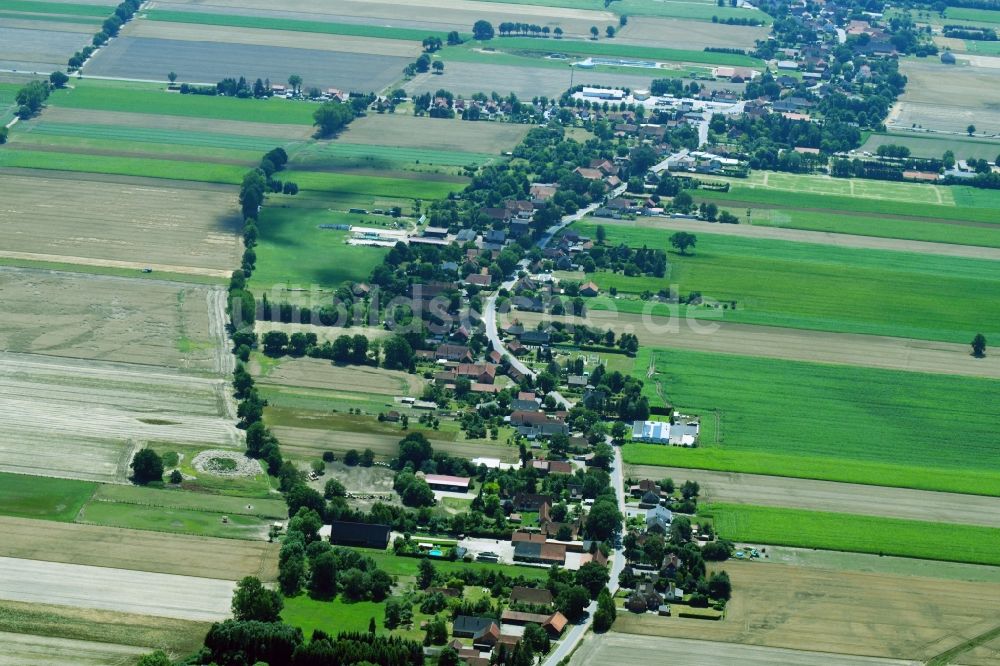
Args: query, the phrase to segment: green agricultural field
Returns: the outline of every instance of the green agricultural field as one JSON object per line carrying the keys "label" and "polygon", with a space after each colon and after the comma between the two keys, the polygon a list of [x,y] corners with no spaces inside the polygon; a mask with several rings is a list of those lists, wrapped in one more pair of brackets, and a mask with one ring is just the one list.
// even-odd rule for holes
{"label": "green agricultural field", "polygon": [[93,155],[43,151],[21,150],[11,148],[0,151],[0,166],[13,167],[136,176],[238,185],[247,171],[247,166],[148,158]]}
{"label": "green agricultural field", "polygon": [[[1000,225],[969,225],[951,224],[946,221],[935,222],[928,218],[899,218],[859,214],[830,210],[823,211],[782,208],[751,208],[751,219],[753,225],[888,238],[989,247],[1000,247]],[[728,207],[721,203],[720,210],[727,210],[745,222],[748,208],[741,207]]]}
{"label": "green agricultural field", "polygon": [[10,516],[70,522],[74,520],[83,505],[90,499],[98,485],[92,482],[13,474],[0,472],[0,514]]}
{"label": "green agricultural field", "polygon": [[966,52],[979,55],[995,56],[1000,55],[1000,42],[995,41],[964,40]]}
{"label": "green agricultural field", "polygon": [[1000,11],[994,10],[954,7],[949,7],[945,10],[947,19],[957,21],[972,21],[986,23],[1000,23]]}
{"label": "green agricultural field", "polygon": [[[459,47],[451,47],[444,50],[442,57],[446,62],[450,56],[462,50],[479,49],[487,47],[513,51],[537,52],[546,54],[557,53],[578,56],[600,56],[661,61],[698,63],[739,66],[762,66],[764,62],[751,56],[680,49],[647,47],[616,43],[612,40],[600,41],[583,41],[563,39],[541,39],[526,37],[503,37],[485,42],[470,41]],[[566,63],[558,63],[564,67]]]}
{"label": "green agricultural field", "polygon": [[338,197],[342,196],[363,195],[375,197],[419,199],[424,200],[445,198],[449,193],[461,191],[466,185],[467,179],[455,177],[442,177],[429,174],[425,176],[410,174],[398,174],[405,177],[377,176],[335,172],[309,171],[298,168],[292,168],[285,172],[283,180],[294,180],[300,188]]}
{"label": "green agricultural field", "polygon": [[917,218],[994,224],[998,222],[997,207],[1000,203],[1000,197],[993,191],[982,190],[980,195],[967,194],[969,187],[950,187],[952,200],[957,203],[966,197],[979,203],[981,207],[964,207],[967,205],[941,205],[890,200],[870,199],[858,197],[816,194],[747,187],[733,181],[730,192],[698,190],[694,193],[695,201],[713,201],[720,205],[729,204],[744,208],[761,205],[769,207],[792,208],[822,212],[830,209],[879,215],[894,215]]}
{"label": "green agricultural field", "polygon": [[[893,133],[883,134],[873,133],[862,146],[863,150],[875,153],[880,145],[901,145],[909,148],[913,156],[928,158],[939,158],[948,150],[952,150],[958,160],[969,158],[995,160],[1000,152],[1000,142],[988,139],[972,138],[966,136],[902,133]],[[1000,44],[999,41],[991,44]]]}
{"label": "green agricultural field", "polygon": [[711,518],[718,534],[723,538],[741,542],[854,552],[1000,566],[1000,530],[984,527],[792,509],[742,505],[710,504],[701,508],[699,515]]}
{"label": "green agricultural field", "polygon": [[[1000,339],[1000,312],[991,306],[992,294],[1000,293],[1000,266],[991,261],[725,236],[699,233],[694,255],[669,254],[670,269],[667,279],[639,278],[639,285],[656,292],[666,284],[676,284],[681,295],[697,291],[707,299],[736,304],[736,310],[688,309],[688,313],[743,323],[967,343],[979,332]],[[669,234],[661,230],[610,225],[605,225],[609,243],[665,248]],[[646,302],[621,300],[613,302],[619,310],[641,312]],[[596,225],[592,223],[577,224],[578,231],[593,237]],[[600,285],[605,278],[616,280],[620,277],[599,273],[592,277]],[[607,304],[595,303],[592,307],[607,309]]]}
{"label": "green agricultural field", "polygon": [[171,508],[96,500],[90,502],[82,509],[76,522],[115,527],[226,538],[249,539],[260,539],[266,536],[269,521],[253,516],[196,510]]}
{"label": "green agricultural field", "polygon": [[0,0],[0,10],[19,12],[46,14],[61,14],[75,16],[84,16],[106,18],[113,14],[115,8],[109,5],[65,3],[61,2],[49,2],[38,0]]}
{"label": "green agricultural field", "polygon": [[158,507],[243,515],[277,519],[287,518],[287,505],[283,500],[255,499],[250,500],[242,497],[230,497],[191,492],[177,489],[159,489],[135,486],[106,484],[99,487],[93,497],[93,501],[113,502],[121,504],[132,504],[151,507]]}
{"label": "green agricultural field", "polygon": [[741,356],[643,348],[636,359],[634,374],[645,377],[652,356],[657,372],[645,382],[644,391],[654,405],[665,399],[683,413],[700,415],[703,426],[698,448],[690,449],[631,443],[622,450],[626,463],[702,468],[1000,496],[1000,458],[995,449],[995,424],[1000,417],[1000,383],[992,380]]}
{"label": "green agricultural field", "polygon": [[[251,154],[259,155],[281,144],[280,139],[208,132],[165,130],[148,127],[144,128],[112,125],[80,124],[48,122],[42,120],[23,127],[17,126],[20,135],[41,136],[43,142],[50,138],[80,139],[83,146],[107,149],[110,145],[119,150],[139,151],[148,149],[148,145],[161,145],[181,147],[220,149],[221,157],[236,151],[240,156]],[[286,142],[285,148],[298,142]]]}
{"label": "green agricultural field", "polygon": [[317,105],[312,103],[274,98],[259,100],[197,95],[185,95],[167,92],[162,85],[88,80],[75,80],[73,88],[53,91],[48,102],[51,106],[107,111],[122,111],[214,119],[269,123],[276,124],[313,125],[312,115]]}
{"label": "green agricultural field", "polygon": [[312,144],[297,152],[293,159],[293,166],[300,166],[304,168],[356,168],[390,170],[400,168],[411,168],[415,165],[440,166],[452,167],[475,166],[497,159],[496,155],[485,153],[466,152],[458,150],[450,151],[349,143],[334,140],[333,142]]}
{"label": "green agricultural field", "polygon": [[[252,277],[251,286],[257,290],[263,290],[277,284],[294,285],[305,288],[315,285],[333,289],[348,280],[365,281],[387,252],[386,248],[346,245],[349,232],[318,228],[322,224],[364,224],[364,216],[341,214],[325,208],[307,208],[291,205],[287,207],[270,204],[261,213],[259,242],[256,248],[257,268]],[[297,175],[294,179],[302,183]]]}
{"label": "green agricultural field", "polygon": [[420,42],[429,36],[437,36],[443,40],[447,40],[447,32],[440,32],[381,26],[310,21],[281,18],[175,11],[153,9],[143,13],[148,20],[205,25],[226,26],[327,34]]}
{"label": "green agricultural field", "polygon": [[849,178],[837,178],[820,175],[809,175],[764,171],[754,171],[746,179],[727,179],[734,187],[754,189],[776,190],[806,194],[829,196],[847,197],[940,205],[954,205],[954,200],[951,195],[953,189],[949,186]]}

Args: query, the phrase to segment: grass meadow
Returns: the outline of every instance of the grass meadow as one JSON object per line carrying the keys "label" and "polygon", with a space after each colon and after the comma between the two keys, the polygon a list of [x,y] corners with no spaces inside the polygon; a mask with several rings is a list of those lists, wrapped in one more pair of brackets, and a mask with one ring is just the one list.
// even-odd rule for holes
{"label": "grass meadow", "polygon": [[0,514],[18,517],[72,522],[85,503],[91,498],[99,484],[92,482],[21,475],[0,472]]}
{"label": "grass meadow", "polygon": [[365,281],[376,265],[380,263],[388,250],[384,248],[346,245],[349,232],[318,228],[320,224],[362,224],[364,219],[360,216],[337,213],[325,208],[305,208],[291,205],[287,206],[267,205],[261,213],[259,242],[256,250],[258,267],[251,279],[251,287],[262,290],[278,284],[297,285],[303,287],[314,285],[330,288],[349,280]]}
{"label": "grass meadow", "polygon": [[946,16],[948,20],[965,21],[972,21],[980,23],[1000,23],[1000,11],[959,7],[948,7],[946,10]]}
{"label": "grass meadow", "polygon": [[[682,296],[695,291],[714,301],[737,303],[736,309],[721,310],[723,320],[742,323],[968,343],[977,332],[1000,339],[1000,311],[991,306],[992,294],[1000,293],[1000,267],[991,261],[715,235],[698,233],[698,245],[689,257],[671,253],[668,278],[631,278],[599,272],[591,277],[600,285],[656,292],[667,284],[676,284]],[[666,247],[669,231],[607,225],[608,243],[655,247]],[[641,311],[646,302],[621,300],[613,303],[620,311]],[[596,223],[576,225],[580,232],[594,237]],[[703,313],[718,315],[720,311],[702,309]]]}
{"label": "grass meadow", "polygon": [[690,449],[631,443],[622,450],[626,463],[688,467],[1000,496],[1000,459],[995,446],[995,424],[1000,418],[1000,383],[986,379],[938,375],[730,355],[643,348],[636,359],[634,374],[645,373],[653,357],[656,373],[643,388],[653,404],[662,404],[661,396],[683,413],[700,415],[703,426],[699,448]]}
{"label": "grass meadow", "polygon": [[96,500],[88,503],[82,510],[77,522],[104,526],[225,538],[258,539],[265,535],[268,521],[260,517],[192,509],[184,509]]}
{"label": "grass meadow", "polygon": [[701,508],[699,515],[711,518],[719,537],[740,542],[854,552],[1000,566],[1000,530],[986,527],[917,521],[837,513],[744,505],[710,504]]}
{"label": "grass meadow", "polygon": [[47,104],[61,107],[105,111],[116,111],[127,110],[131,112],[268,123],[274,124],[312,125],[316,104],[275,98],[265,100],[243,99],[228,97],[189,95],[167,92],[163,85],[89,80],[74,80],[72,88],[53,91]]}
{"label": "grass meadow", "polygon": [[730,191],[725,193],[699,189],[694,194],[696,201],[713,201],[722,206],[731,201],[734,206],[745,208],[760,205],[782,208],[793,208],[822,212],[829,209],[861,213],[994,224],[998,222],[997,209],[1000,205],[1000,194],[991,190],[977,190],[967,187],[955,186],[948,189],[952,202],[948,203],[919,203],[928,198],[924,195],[915,200],[880,199],[857,196],[750,187],[733,179]]}
{"label": "grass meadow", "polygon": [[[977,158],[993,161],[1000,152],[1000,142],[993,140],[952,135],[917,134],[910,132],[903,133],[874,133],[870,135],[861,148],[874,153],[881,145],[901,145],[909,148],[915,157],[940,158],[946,150],[953,150],[957,159]],[[980,42],[984,44],[1000,44],[1000,42]]]}
{"label": "grass meadow", "polygon": [[762,61],[751,56],[680,49],[647,47],[616,43],[612,40],[600,41],[558,40],[523,37],[504,37],[484,42],[470,41],[460,47],[454,47],[445,50],[442,56],[446,63],[449,55],[458,50],[480,49],[486,47],[517,51],[560,53],[578,56],[601,56],[675,62],[684,62],[751,67],[762,65]]}

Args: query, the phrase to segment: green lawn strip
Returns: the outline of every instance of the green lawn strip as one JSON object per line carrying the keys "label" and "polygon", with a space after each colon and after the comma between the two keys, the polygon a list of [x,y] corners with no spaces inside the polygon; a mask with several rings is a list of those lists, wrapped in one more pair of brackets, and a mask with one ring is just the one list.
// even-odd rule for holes
{"label": "green lawn strip", "polygon": [[[828,209],[875,214],[896,215],[919,218],[994,223],[1000,222],[994,206],[967,207],[966,203],[956,206],[922,203],[914,203],[858,197],[805,193],[772,189],[757,189],[736,185],[728,193],[699,189],[692,194],[697,201],[713,201],[721,205],[729,202],[744,208],[759,204],[783,208],[811,209],[820,212]],[[973,188],[951,187],[957,201],[965,196],[972,203],[988,203],[998,195],[986,190],[984,195],[969,194],[961,191]]]}
{"label": "green lawn strip", "polygon": [[[182,509],[103,501],[92,501],[83,508],[77,520],[81,523],[134,529],[217,537],[255,540],[260,539],[268,522],[258,517],[200,510]],[[225,515],[227,522],[222,522]]]}
{"label": "green lawn strip", "polygon": [[369,25],[352,24],[230,14],[217,14],[153,9],[143,13],[148,20],[182,23],[264,29],[376,38],[381,39],[422,42],[426,37],[437,37],[443,40],[447,39],[448,32]]}
{"label": "green lawn strip", "polygon": [[[514,67],[525,67],[555,69],[563,70],[566,74],[568,86],[570,75],[570,61],[566,59],[556,59],[544,57],[548,52],[511,51],[499,50],[490,52],[470,50],[464,47],[451,47],[441,52],[440,57],[446,64],[450,62],[457,62]],[[689,78],[709,75],[712,67],[689,63],[687,67],[680,69],[658,69],[643,67],[600,65],[584,70],[576,76],[585,76],[587,72],[596,72],[634,76],[647,76],[651,78]]]}
{"label": "green lawn strip", "polygon": [[[670,271],[666,278],[641,277],[628,280],[629,289],[658,291],[674,283],[682,295],[697,291],[705,298],[725,303],[736,301],[737,309],[686,308],[686,314],[753,324],[946,341],[967,344],[977,332],[1000,339],[1000,312],[990,306],[991,294],[1000,293],[1000,266],[994,261],[737,237],[698,233],[698,244],[692,256],[669,255]],[[664,248],[671,231],[606,224],[608,243]],[[643,300],[594,301],[592,309],[616,308],[624,312],[641,312],[649,305]],[[625,283],[624,276],[596,273],[589,277],[599,284]],[[593,237],[597,225],[587,222],[575,226],[580,232]]]}
{"label": "green lawn strip", "polygon": [[947,19],[955,21],[975,21],[987,23],[1000,23],[1000,11],[994,10],[954,7],[949,7],[945,10]]}
{"label": "green lawn strip", "polygon": [[207,276],[157,271],[147,274],[135,269],[96,266],[56,262],[26,260],[0,257],[0,266],[51,270],[63,272],[103,275],[108,275],[141,279],[165,280],[186,283],[216,285],[228,284],[229,279]]}
{"label": "green lawn strip", "polygon": [[[542,581],[546,579],[548,574],[548,569],[544,567],[536,567],[476,562],[451,561],[434,559],[433,563],[438,573],[445,576],[465,570],[502,572],[511,577],[523,576],[528,579]],[[391,575],[404,576],[417,576],[420,558],[395,556],[392,552],[363,549],[357,549],[359,553],[374,559],[377,565]]]}
{"label": "green lawn strip", "polygon": [[[618,43],[613,40],[601,41],[585,41],[562,39],[545,39],[526,37],[499,37],[487,42],[468,42],[462,49],[490,47],[511,50],[548,53],[560,53],[579,56],[605,56],[615,58],[648,60],[653,61],[685,62],[737,66],[760,66],[764,63],[760,59],[744,55],[681,49],[649,47]],[[447,61],[447,54],[456,49],[447,49],[442,57]]]}
{"label": "green lawn strip", "polygon": [[43,151],[11,149],[0,150],[0,167],[12,167],[136,176],[238,185],[247,171],[247,166],[138,157],[93,155]]}
{"label": "green lawn strip", "polygon": [[[258,263],[250,284],[255,289],[266,289],[279,284],[307,288],[313,285],[329,288],[339,286],[346,280],[364,281],[388,252],[387,248],[346,245],[349,232],[318,228],[322,224],[363,224],[363,216],[338,213],[325,209],[310,209],[292,206],[284,207],[271,203],[261,213],[259,228],[260,234],[256,251]],[[363,186],[364,177],[352,177],[351,183]],[[285,178],[302,183],[300,174]]]}
{"label": "green lawn strip", "polygon": [[72,88],[53,91],[47,104],[66,108],[143,113],[278,124],[313,125],[312,115],[318,105],[314,103],[276,98],[261,100],[199,95],[183,95],[166,91],[164,85],[126,82],[73,79]]}
{"label": "green lawn strip", "polygon": [[[242,161],[247,169],[257,165],[262,151],[241,150],[192,146],[179,143],[147,143],[131,141],[127,143],[119,143],[114,150],[117,155],[172,160],[230,163]],[[15,132],[7,144],[13,149],[40,150],[40,146],[70,153],[101,154],[101,150],[107,150],[108,143],[105,139],[19,132]]]}
{"label": "green lawn strip", "polygon": [[36,0],[0,0],[0,10],[46,14],[62,14],[74,16],[88,16],[106,18],[114,14],[114,7],[109,5],[81,4],[58,2],[48,2]]}
{"label": "green lawn strip", "polygon": [[264,518],[283,519],[287,517],[287,507],[285,502],[281,500],[252,499],[188,492],[177,489],[158,489],[134,486],[106,484],[99,487],[93,497],[93,501],[110,502],[157,507],[253,516]]}
{"label": "green lawn strip", "polygon": [[724,539],[763,544],[890,555],[923,559],[963,562],[977,564],[1000,565],[1000,530],[986,527],[792,509],[744,505],[708,504],[700,508],[699,516],[712,518],[717,533]]}
{"label": "green lawn strip", "polygon": [[656,371],[642,389],[653,404],[660,404],[656,386],[680,412],[700,415],[703,426],[699,449],[686,449],[630,443],[623,450],[627,462],[727,470],[991,495],[1000,495],[1000,459],[993,444],[995,424],[1000,417],[1000,383],[995,380],[686,351],[644,347],[637,356],[634,373],[645,372],[654,359]]}
{"label": "green lawn strip", "polygon": [[[829,211],[800,210],[785,208],[754,208],[750,216],[753,226],[766,226],[814,231],[952,244],[991,247],[1000,247],[1000,225],[990,227],[961,225],[944,222],[935,222],[927,218],[919,219],[902,219]],[[743,207],[730,207],[722,204],[719,210],[727,210],[745,222],[747,209]]]}
{"label": "green lawn strip", "polygon": [[370,163],[372,168],[389,168],[401,164],[433,164],[445,166],[456,166],[477,165],[500,157],[494,154],[459,151],[446,151],[404,147],[357,144],[334,141],[334,142],[310,144],[295,154],[292,166],[300,166],[306,168],[329,164],[335,166],[339,163],[348,160]]}
{"label": "green lawn strip", "polygon": [[99,485],[94,482],[23,475],[0,472],[0,514],[10,516],[66,522],[72,522],[82,507],[91,497]]}

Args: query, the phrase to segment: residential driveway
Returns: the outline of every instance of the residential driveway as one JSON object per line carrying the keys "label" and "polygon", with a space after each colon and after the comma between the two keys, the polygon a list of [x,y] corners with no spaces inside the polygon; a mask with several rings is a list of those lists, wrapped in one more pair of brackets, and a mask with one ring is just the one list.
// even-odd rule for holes
{"label": "residential driveway", "polygon": [[514,548],[510,541],[504,541],[491,539],[475,538],[467,538],[458,543],[467,549],[474,556],[480,553],[487,552],[497,553],[500,557],[500,562],[509,564],[513,562]]}

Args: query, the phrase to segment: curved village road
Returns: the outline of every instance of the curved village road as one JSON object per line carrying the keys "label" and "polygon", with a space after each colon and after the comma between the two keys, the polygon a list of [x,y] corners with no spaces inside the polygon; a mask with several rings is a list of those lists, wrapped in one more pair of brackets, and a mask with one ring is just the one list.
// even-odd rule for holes
{"label": "curved village road", "polygon": [[937,522],[950,522],[1000,528],[1000,497],[993,497],[834,482],[773,476],[642,465],[627,465],[625,472],[632,478],[657,480],[668,477],[678,481],[693,480],[700,484],[702,501],[771,506]]}

